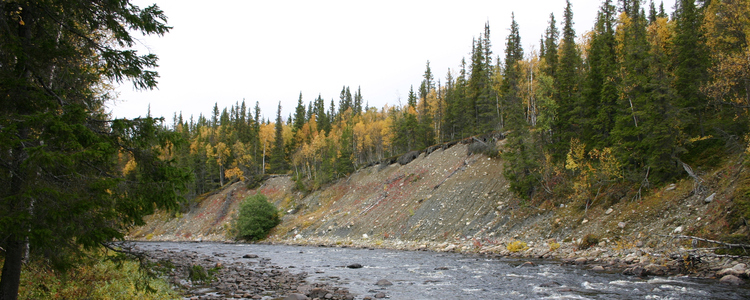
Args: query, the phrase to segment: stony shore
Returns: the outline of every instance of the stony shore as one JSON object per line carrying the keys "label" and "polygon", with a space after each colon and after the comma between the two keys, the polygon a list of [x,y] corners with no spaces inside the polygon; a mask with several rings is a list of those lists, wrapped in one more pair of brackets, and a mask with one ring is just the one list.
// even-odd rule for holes
{"label": "stony shore", "polygon": [[269,259],[249,253],[237,258],[230,263],[224,261],[225,254],[215,253],[211,256],[194,252],[165,250],[152,252],[144,252],[138,249],[130,249],[143,255],[153,264],[153,269],[161,271],[170,283],[183,293],[185,299],[203,300],[218,299],[274,299],[295,300],[318,299],[343,300],[351,300],[355,297],[346,289],[319,283],[310,284],[305,281],[306,273],[292,273],[288,269],[271,264]]}

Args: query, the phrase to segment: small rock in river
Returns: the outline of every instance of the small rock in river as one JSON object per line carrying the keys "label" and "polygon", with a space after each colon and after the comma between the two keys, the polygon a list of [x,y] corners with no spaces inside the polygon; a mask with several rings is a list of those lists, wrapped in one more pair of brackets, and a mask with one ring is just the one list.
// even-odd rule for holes
{"label": "small rock in river", "polygon": [[600,272],[605,270],[603,266],[596,266],[591,269],[594,271]]}
{"label": "small rock in river", "polygon": [[562,285],[556,282],[552,281],[550,282],[543,283],[539,286],[542,287],[555,287],[560,286]]}
{"label": "small rock in river", "polygon": [[389,286],[394,285],[391,282],[385,279],[380,279],[382,280],[377,281],[376,285],[381,286]]}
{"label": "small rock in river", "polygon": [[353,264],[347,265],[347,268],[356,269],[364,267],[360,264],[357,263]]}
{"label": "small rock in river", "polygon": [[375,297],[376,298],[384,298],[386,297],[385,293],[381,292],[380,292],[376,294]]}
{"label": "small rock in river", "polygon": [[258,258],[258,255],[254,254],[246,254],[241,258]]}

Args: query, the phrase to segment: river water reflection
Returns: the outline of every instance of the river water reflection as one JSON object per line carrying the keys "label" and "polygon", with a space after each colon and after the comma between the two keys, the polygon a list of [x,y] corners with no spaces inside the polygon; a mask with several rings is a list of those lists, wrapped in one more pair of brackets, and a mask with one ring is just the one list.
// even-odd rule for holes
{"label": "river water reflection", "polygon": [[[240,260],[244,254],[255,254],[270,261],[274,265],[287,268],[293,273],[307,272],[309,283],[323,282],[346,288],[359,299],[382,291],[391,299],[750,299],[750,287],[746,284],[740,287],[723,285],[714,280],[705,280],[680,277],[655,277],[641,278],[609,273],[595,272],[574,266],[562,266],[556,261],[534,260],[532,265],[525,260],[497,258],[448,253],[403,251],[376,249],[335,248],[277,245],[157,242],[137,242],[137,246],[143,250],[151,251],[164,250],[210,255],[224,261]],[[382,278],[392,282],[392,286],[379,286],[375,283]],[[362,268],[353,269],[345,267],[352,264],[361,264]]]}

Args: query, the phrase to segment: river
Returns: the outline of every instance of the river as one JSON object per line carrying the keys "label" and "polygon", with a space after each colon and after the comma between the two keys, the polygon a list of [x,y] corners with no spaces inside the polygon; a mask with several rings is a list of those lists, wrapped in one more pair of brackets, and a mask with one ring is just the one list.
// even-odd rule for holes
{"label": "river", "polygon": [[[307,272],[309,283],[322,282],[348,289],[358,299],[381,292],[385,293],[389,299],[750,299],[750,286],[728,286],[712,280],[683,277],[652,277],[642,278],[614,273],[596,272],[580,267],[561,265],[558,261],[542,260],[524,260],[478,256],[462,254],[419,251],[402,251],[379,249],[338,248],[278,245],[204,243],[152,242],[137,242],[138,249],[149,251],[171,251],[209,255],[227,263],[241,259],[242,255],[253,254],[293,273]],[[394,284],[389,286],[379,286],[375,283],[383,278]],[[363,268],[347,268],[353,264],[360,264]]]}

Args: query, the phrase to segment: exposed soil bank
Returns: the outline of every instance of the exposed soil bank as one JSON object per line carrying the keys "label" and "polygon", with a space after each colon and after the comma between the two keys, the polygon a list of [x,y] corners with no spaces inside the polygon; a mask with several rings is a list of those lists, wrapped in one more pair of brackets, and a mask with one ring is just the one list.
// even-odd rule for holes
{"label": "exposed soil bank", "polygon": [[[231,241],[227,235],[239,201],[251,193],[262,192],[284,212],[283,221],[272,233],[268,241],[275,243],[340,246],[375,247],[414,250],[476,252],[490,255],[550,258],[607,271],[624,271],[639,276],[677,274],[687,274],[718,279],[731,275],[737,278],[733,283],[742,283],[742,278],[748,278],[746,258],[713,255],[710,251],[693,249],[712,245],[673,237],[680,234],[699,235],[726,233],[726,207],[737,184],[738,172],[723,170],[703,175],[705,190],[695,195],[692,180],[685,180],[666,187],[644,191],[642,198],[633,198],[630,194],[614,190],[601,192],[604,196],[591,200],[588,207],[580,200],[551,200],[537,207],[529,205],[517,198],[508,190],[509,184],[502,175],[503,161],[469,153],[469,144],[460,143],[450,146],[432,148],[406,163],[385,163],[361,169],[350,176],[320,190],[304,195],[293,190],[294,182],[287,176],[271,177],[257,190],[249,190],[240,182],[204,199],[190,212],[173,218],[165,214],[152,216],[147,225],[131,232],[131,239],[177,241]],[[590,243],[588,248],[579,245]]]}

